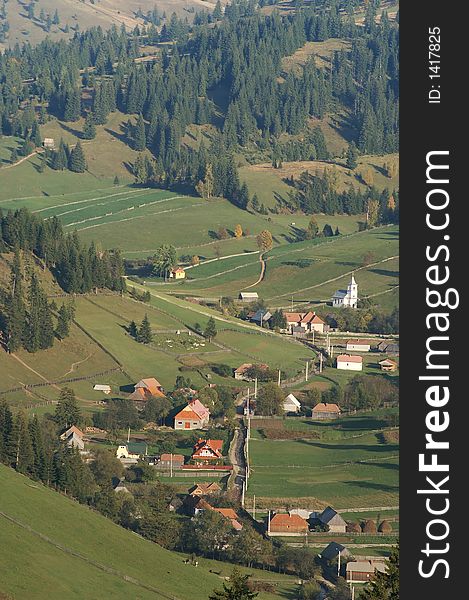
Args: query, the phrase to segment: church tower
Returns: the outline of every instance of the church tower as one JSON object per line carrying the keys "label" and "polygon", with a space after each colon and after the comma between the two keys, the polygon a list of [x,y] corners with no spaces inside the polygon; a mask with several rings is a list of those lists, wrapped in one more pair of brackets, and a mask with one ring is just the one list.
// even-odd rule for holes
{"label": "church tower", "polygon": [[344,304],[352,308],[356,308],[358,301],[358,286],[356,282],[353,273],[350,282],[347,288],[347,293]]}

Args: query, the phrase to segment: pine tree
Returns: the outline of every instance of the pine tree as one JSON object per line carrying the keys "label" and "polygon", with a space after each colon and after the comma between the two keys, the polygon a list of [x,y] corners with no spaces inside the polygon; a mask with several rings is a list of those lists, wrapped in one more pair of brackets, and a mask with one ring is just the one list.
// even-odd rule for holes
{"label": "pine tree", "polygon": [[96,131],[95,118],[92,112],[88,112],[85,121],[83,129],[83,138],[87,140],[93,140],[96,136]]}
{"label": "pine tree", "polygon": [[23,295],[23,289],[22,282],[23,280],[21,262],[19,250],[15,248],[15,254],[11,269],[10,282],[10,294],[7,300],[6,307],[7,316],[6,327],[6,331],[7,347],[9,352],[14,352],[21,348],[24,340],[25,328],[26,312]]}
{"label": "pine tree", "polygon": [[129,325],[128,328],[129,335],[133,337],[135,339],[137,339],[138,335],[138,329],[136,324],[134,320],[132,320]]}
{"label": "pine tree", "polygon": [[368,583],[360,594],[365,600],[399,600],[399,546],[392,549],[387,565],[386,572],[376,572],[375,576],[372,581]]}
{"label": "pine tree", "polygon": [[14,420],[14,440],[16,443],[15,469],[19,472],[25,474],[31,474],[31,472],[34,468],[34,456],[28,424],[27,415],[22,411],[20,411]]}
{"label": "pine tree", "polygon": [[133,146],[135,150],[139,151],[143,151],[146,146],[146,138],[145,125],[142,114],[140,114],[137,121],[136,125],[133,129]]}
{"label": "pine tree", "polygon": [[57,326],[55,332],[56,337],[60,340],[62,340],[69,336],[70,328],[70,316],[69,312],[63,303],[58,312],[58,319]]}
{"label": "pine tree", "polygon": [[213,317],[210,317],[208,321],[203,335],[209,340],[210,343],[215,336],[216,338],[217,332],[216,323]]}
{"label": "pine tree", "polygon": [[46,476],[46,460],[42,433],[39,421],[37,415],[35,415],[29,424],[29,431],[33,454],[33,464],[31,470],[32,476],[41,480],[44,480]]}
{"label": "pine tree", "polygon": [[52,169],[57,170],[63,170],[67,168],[68,159],[63,139],[61,139],[57,151],[54,152],[51,165]]}
{"label": "pine tree", "polygon": [[352,170],[356,168],[358,163],[357,162],[358,152],[355,143],[352,141],[349,145],[347,150],[346,163],[347,168],[351,169]]}
{"label": "pine tree", "polygon": [[81,92],[79,88],[73,88],[66,94],[64,112],[63,117],[65,121],[69,121],[73,122],[78,120],[80,118],[81,110]]}
{"label": "pine tree", "polygon": [[83,173],[86,171],[87,167],[86,161],[80,141],[77,141],[77,143],[71,152],[69,160],[69,170],[73,172],[79,173]]}
{"label": "pine tree", "polygon": [[141,343],[147,344],[151,343],[153,339],[153,335],[150,323],[146,313],[138,331],[138,335],[137,340]]}
{"label": "pine tree", "polygon": [[79,425],[81,420],[80,412],[74,392],[71,388],[64,388],[60,394],[57,406],[55,411],[54,418],[60,430],[64,430],[74,425]]}

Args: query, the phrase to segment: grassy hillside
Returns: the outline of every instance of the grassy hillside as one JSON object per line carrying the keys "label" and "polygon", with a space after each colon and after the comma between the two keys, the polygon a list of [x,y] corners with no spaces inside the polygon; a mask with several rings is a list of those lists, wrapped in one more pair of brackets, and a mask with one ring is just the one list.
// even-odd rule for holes
{"label": "grassy hillside", "polygon": [[[35,20],[30,20],[27,16],[27,7],[29,3],[21,0],[11,0],[7,6],[7,15],[10,26],[9,37],[5,46],[28,41],[33,44],[45,39],[46,35],[54,39],[68,38],[74,34],[74,29],[78,23],[81,30],[96,26],[107,29],[114,25],[119,28],[123,25],[128,29],[132,29],[136,26],[144,23],[142,19],[136,18],[135,12],[140,8],[145,12],[153,9],[155,4],[154,0],[96,0],[92,2],[88,0],[38,0],[35,4]],[[161,15],[165,10],[169,17],[175,11],[180,17],[191,17],[188,9],[213,11],[216,2],[212,0],[158,0],[157,5]],[[45,29],[43,24],[38,18],[42,8],[46,14],[53,16],[57,8],[60,20],[59,25],[53,25],[49,34]],[[64,28],[69,25],[70,33],[65,33]]]}
{"label": "grassy hillside", "polygon": [[[165,598],[169,600],[206,600],[212,589],[221,587],[221,578],[208,570],[215,565],[210,561],[202,561],[195,573],[194,567],[183,563],[185,556],[170,552],[114,524],[106,518],[71,500],[0,465],[0,486],[2,490],[0,505],[0,545],[3,550],[0,565],[0,589],[17,600],[70,599],[116,600]],[[269,578],[278,581],[279,595],[261,594],[258,600],[272,600],[289,597],[294,588],[294,578],[269,574]],[[227,576],[231,569],[228,565],[218,562],[216,570]],[[256,578],[266,577],[263,571],[255,574]]]}

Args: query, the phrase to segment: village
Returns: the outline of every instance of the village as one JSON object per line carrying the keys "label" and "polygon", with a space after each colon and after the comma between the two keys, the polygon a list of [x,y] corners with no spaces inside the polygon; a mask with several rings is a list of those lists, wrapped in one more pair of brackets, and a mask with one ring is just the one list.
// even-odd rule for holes
{"label": "village", "polygon": [[[102,446],[112,452],[123,468],[122,476],[112,479],[115,494],[132,496],[141,494],[141,488],[158,481],[173,488],[164,510],[185,519],[196,519],[205,513],[214,512],[221,516],[234,536],[251,529],[273,543],[293,547],[315,548],[317,559],[345,578],[347,584],[361,584],[370,580],[376,572],[384,572],[386,553],[376,553],[375,549],[383,550],[396,539],[396,506],[369,507],[355,513],[317,501],[315,505],[301,504],[301,500],[279,501],[277,506],[249,494],[249,484],[260,467],[249,452],[253,444],[262,445],[262,437],[276,436],[280,441],[290,439],[297,442],[311,434],[285,435],[306,423],[339,431],[346,419],[365,418],[369,410],[351,409],[341,394],[334,403],[332,394],[316,394],[313,399],[300,389],[281,383],[281,371],[272,370],[267,364],[243,363],[231,371],[232,383],[239,385],[232,397],[236,410],[231,417],[219,412],[215,418],[211,413],[215,384],[208,383],[202,390],[192,389],[187,382],[167,392],[155,376],[137,381],[127,399],[144,419],[148,405],[171,399],[172,408],[157,422],[151,421],[128,427],[125,438],[116,439],[116,446],[110,446],[108,432],[95,426],[69,427],[60,437],[66,445],[79,451],[85,461],[93,461],[93,452]],[[282,312],[286,325],[279,332],[311,346],[318,352],[318,362],[310,367],[309,377],[326,369],[359,372],[363,370],[363,356],[371,356],[377,373],[394,376],[398,368],[399,345],[396,336],[362,336],[358,338],[332,329],[312,310],[304,312]],[[353,275],[348,289],[337,291],[332,300],[333,305],[340,303],[354,309],[358,300],[358,287]],[[247,315],[251,322],[260,324],[272,318],[269,313],[259,310]],[[115,391],[109,384],[94,383],[93,390],[110,398]],[[395,428],[384,427],[382,436],[391,435]],[[308,382],[308,362],[304,378]]]}

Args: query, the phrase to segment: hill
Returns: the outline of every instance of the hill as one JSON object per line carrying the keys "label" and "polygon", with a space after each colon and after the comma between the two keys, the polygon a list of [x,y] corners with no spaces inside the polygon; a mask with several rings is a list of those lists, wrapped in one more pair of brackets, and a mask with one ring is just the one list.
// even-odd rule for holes
{"label": "hill", "polygon": [[[35,44],[48,37],[55,39],[66,39],[74,34],[77,26],[82,30],[97,26],[107,29],[113,26],[119,27],[123,26],[130,30],[145,23],[144,19],[137,16],[139,9],[144,13],[153,10],[155,4],[154,0],[38,0],[35,4],[34,17],[30,18],[28,14],[28,2],[13,0],[7,4],[7,17],[10,27],[8,38],[0,47],[13,46],[17,43],[28,42]],[[191,18],[195,10],[212,12],[216,2],[212,0],[160,0],[156,3],[161,15],[166,12],[169,17],[173,11],[179,16]],[[46,22],[40,19],[41,10],[47,15],[53,16],[56,9],[59,16],[59,23],[53,23],[48,32]]]}
{"label": "hill", "polygon": [[[168,551],[114,524],[108,519],[58,493],[28,479],[12,470],[0,465],[0,485],[2,489],[0,508],[0,544],[4,550],[0,564],[0,591],[11,595],[17,600],[68,599],[123,600],[130,598],[138,600],[161,598],[169,600],[206,600],[212,589],[221,587],[221,578],[208,570],[215,565],[210,561],[202,561],[194,574],[192,565],[184,565],[185,556]],[[279,595],[261,594],[258,600],[272,600],[289,597],[283,594],[292,593],[294,578],[269,574],[269,578],[279,582]],[[216,571],[228,576],[231,567],[223,563],[217,563]],[[265,573],[259,572],[256,577],[265,578]]]}

